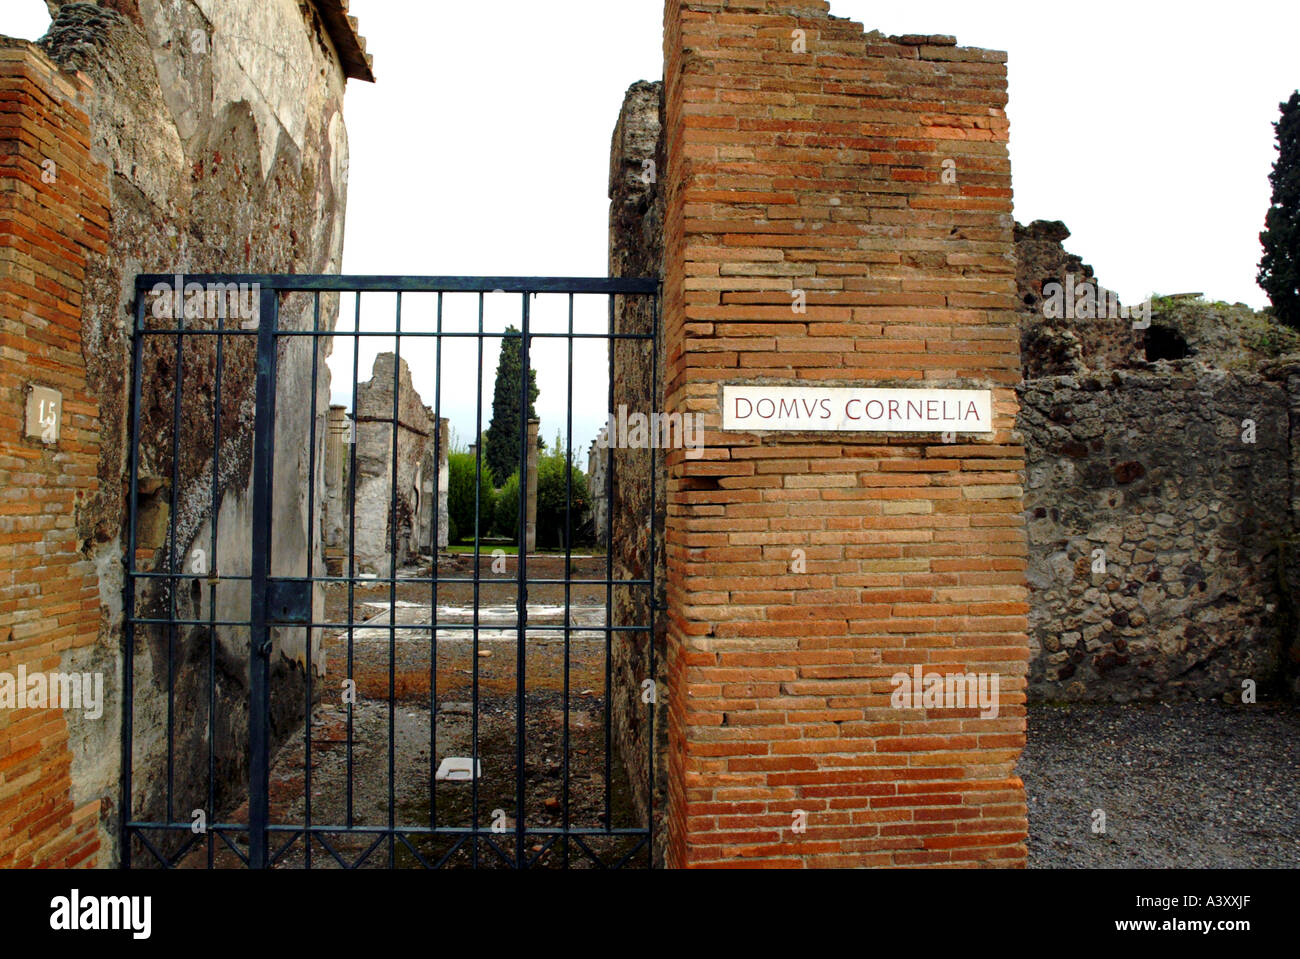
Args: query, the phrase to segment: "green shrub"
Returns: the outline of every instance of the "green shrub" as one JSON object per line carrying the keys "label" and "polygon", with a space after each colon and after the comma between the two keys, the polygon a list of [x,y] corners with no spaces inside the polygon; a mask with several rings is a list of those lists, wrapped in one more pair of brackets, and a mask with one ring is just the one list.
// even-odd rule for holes
{"label": "green shrub", "polygon": [[[565,546],[566,535],[566,463],[564,454],[560,452],[540,457],[538,468],[537,541],[539,547],[561,548]],[[572,485],[569,517],[571,521],[571,537],[575,543],[589,537],[583,535],[585,529],[584,516],[590,506],[590,497],[585,476],[581,470],[569,466]]]}
{"label": "green shrub", "polygon": [[519,474],[516,472],[510,476],[502,488],[495,493],[495,514],[494,534],[515,543],[519,543],[519,522],[520,488]]}
{"label": "green shrub", "polygon": [[[566,462],[563,454],[543,454],[538,461],[537,546],[541,548],[558,548],[565,546],[566,508]],[[520,476],[517,472],[512,474],[503,487],[495,492],[493,535],[519,543]],[[590,506],[590,496],[585,475],[579,469],[571,467],[569,471],[572,483],[570,515],[573,543],[590,542],[589,525],[583,521]]]}
{"label": "green shrub", "polygon": [[450,543],[458,543],[462,537],[473,538],[477,528],[480,539],[487,536],[494,520],[495,494],[486,464],[483,465],[481,480],[479,484],[478,522],[476,524],[475,505],[476,456],[470,453],[462,452],[449,454],[448,506],[450,519],[449,538]]}

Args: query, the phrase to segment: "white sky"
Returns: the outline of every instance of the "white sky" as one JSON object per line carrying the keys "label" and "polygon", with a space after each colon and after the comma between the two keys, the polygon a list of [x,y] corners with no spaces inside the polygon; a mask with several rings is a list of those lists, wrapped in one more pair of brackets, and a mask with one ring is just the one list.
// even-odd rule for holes
{"label": "white sky", "polygon": [[[1131,303],[1153,292],[1203,292],[1212,298],[1266,305],[1255,279],[1279,105],[1300,83],[1300,5],[1290,0],[1240,0],[1235,4],[1096,0],[1082,7],[1022,2],[832,0],[832,12],[888,33],[954,33],[961,44],[1009,51],[1011,147],[1016,219],[1061,219],[1074,231],[1066,246],[1096,268],[1099,278]],[[607,267],[608,154],[612,129],[627,85],[662,76],[662,0],[496,0],[486,7],[390,0],[351,0],[374,59],[378,84],[349,82],[346,109],[352,155],[344,268],[347,273],[505,275],[604,275]],[[581,359],[574,445],[584,449],[604,415],[603,358],[593,353]],[[473,378],[463,375],[469,354],[447,355],[443,405],[462,437],[472,434]],[[543,435],[549,441],[563,422],[565,379],[563,356],[536,356],[541,371]],[[3,0],[0,33],[35,38],[49,25],[42,0]],[[517,315],[518,300],[500,297],[489,322],[496,329]],[[432,375],[416,367],[416,385],[432,405]],[[488,348],[485,390],[489,401],[496,343]]]}

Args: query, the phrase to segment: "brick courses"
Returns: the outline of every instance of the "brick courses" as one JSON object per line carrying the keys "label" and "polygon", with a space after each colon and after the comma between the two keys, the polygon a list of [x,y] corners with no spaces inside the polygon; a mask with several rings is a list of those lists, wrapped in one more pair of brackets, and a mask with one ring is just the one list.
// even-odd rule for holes
{"label": "brick courses", "polygon": [[[65,653],[95,643],[99,627],[98,587],[93,565],[82,553],[74,522],[78,508],[98,490],[99,406],[87,390],[81,339],[81,302],[87,256],[106,251],[108,224],[106,169],[91,159],[86,102],[92,91],[84,78],[63,73],[34,45],[5,39],[0,52],[0,672],[14,674],[21,665],[31,672],[59,672]],[[94,866],[97,860],[100,803],[73,805],[67,725],[60,710],[0,709],[0,868]],[[59,440],[51,445],[23,437],[27,389],[34,384],[62,392],[63,423]]]}
{"label": "brick courses", "polygon": [[[665,27],[666,216],[664,313],[667,409],[706,415],[708,451],[698,462],[670,452],[667,519],[669,864],[679,866],[1024,865],[1027,808],[1015,765],[1024,742],[1027,645],[1022,445],[1013,433],[1020,373],[1004,54],[957,47],[946,36],[887,39],[829,14],[817,0],[668,0]],[[995,433],[946,445],[939,436],[723,434],[720,415],[721,384],[950,386],[994,390]],[[979,719],[978,711],[894,710],[890,677],[918,663],[929,672],[999,673],[1002,709],[997,719]],[[945,160],[954,160],[957,183],[944,183]],[[793,830],[795,812],[808,812],[806,832]],[[806,313],[791,308],[796,290],[806,293]],[[801,549],[807,572],[791,572]],[[793,49],[802,29],[807,52]]]}

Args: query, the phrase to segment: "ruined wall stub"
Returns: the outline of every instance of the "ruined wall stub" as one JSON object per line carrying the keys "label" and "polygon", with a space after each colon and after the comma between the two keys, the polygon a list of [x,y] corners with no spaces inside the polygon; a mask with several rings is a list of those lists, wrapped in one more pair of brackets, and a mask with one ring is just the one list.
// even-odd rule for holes
{"label": "ruined wall stub", "polygon": [[[92,152],[110,171],[111,227],[107,250],[88,262],[81,318],[88,383],[101,408],[100,491],[77,512],[77,531],[98,572],[101,623],[98,641],[77,665],[120,677],[128,394],[134,277],[143,272],[330,273],[340,266],[348,158],[342,110],[347,77],[370,75],[362,46],[334,0],[179,0],[118,0],[113,6],[52,2],[53,25],[41,45],[62,68],[82,71],[94,84],[88,107]],[[169,519],[178,522],[177,553],[185,557],[208,538],[214,510],[210,489],[212,451],[199,440],[182,445],[181,462],[173,464],[170,389],[175,389],[174,356],[155,339],[144,357],[144,380],[155,385],[142,410],[141,495],[144,569],[163,556]],[[321,375],[316,398],[310,397],[311,346],[282,355],[276,468],[277,574],[290,562],[295,576],[321,561],[307,527],[307,492],[321,480],[306,475],[308,431],[314,428],[321,465],[329,374]],[[205,561],[228,574],[246,573],[253,540],[249,486],[253,377],[252,342],[226,344],[217,555]],[[136,812],[156,820],[164,806],[166,642],[144,629],[136,646]],[[247,631],[222,629],[218,637],[218,704],[214,717],[219,802],[245,775]],[[120,728],[115,721],[73,730],[73,782],[77,803],[104,799],[103,842],[117,855]],[[175,742],[176,808],[200,808],[207,793],[207,663],[177,672],[176,709],[191,718]],[[301,715],[301,686],[308,661],[320,665],[300,631],[277,631],[272,683],[287,694],[273,697],[272,736],[279,739]],[[210,337],[187,351],[181,427],[191,439],[211,434],[215,360]],[[247,618],[247,590],[220,589],[217,615]],[[303,298],[283,305],[282,327],[310,327],[309,305]],[[207,592],[195,599],[187,589],[176,600],[180,617],[207,619]],[[137,611],[146,615],[169,607],[167,596],[146,590]],[[182,629],[181,649],[207,648],[202,635]],[[332,329],[338,298],[322,300],[322,325]],[[121,715],[120,682],[115,682],[107,710]],[[321,369],[330,345],[320,344]]]}
{"label": "ruined wall stub", "polygon": [[[433,555],[449,545],[449,455],[450,423],[446,417],[439,422],[440,438],[438,442],[428,444],[421,462],[417,485],[420,491],[420,498],[415,510],[416,527],[412,542],[412,551]],[[433,506],[436,494],[436,510]]]}
{"label": "ruined wall stub", "polygon": [[[355,424],[356,448],[355,556],[357,572],[387,578],[393,568],[393,525],[396,521],[397,569],[409,563],[420,553],[432,550],[432,516],[441,516],[438,543],[445,543],[447,499],[447,420],[441,421],[442,440],[439,444],[435,419],[414,388],[408,364],[389,352],[377,356],[370,381],[358,385]],[[441,479],[438,501],[434,504],[432,487],[435,475]],[[440,446],[441,462],[435,465],[435,448]],[[394,422],[394,392],[397,396],[397,418]],[[393,470],[394,456],[397,464],[396,485]]]}
{"label": "ruined wall stub", "polygon": [[[1060,221],[1036,221],[1027,226],[1015,225],[1015,247],[1021,321],[1021,353],[1026,378],[1077,373],[1084,371],[1128,367],[1141,358],[1143,333],[1134,330],[1132,318],[1110,315],[1101,300],[1108,299],[1108,292],[1100,292],[1100,282],[1091,266],[1062,246],[1071,233]],[[1060,301],[1070,292],[1068,315],[1049,319],[1044,312],[1052,284],[1061,285]]]}

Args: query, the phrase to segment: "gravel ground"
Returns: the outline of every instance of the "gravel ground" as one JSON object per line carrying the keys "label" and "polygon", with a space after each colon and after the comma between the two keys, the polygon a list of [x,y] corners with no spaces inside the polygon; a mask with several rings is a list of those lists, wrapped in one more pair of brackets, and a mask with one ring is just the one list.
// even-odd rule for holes
{"label": "gravel ground", "polygon": [[[1030,706],[1028,721],[1028,744],[1018,768],[1027,789],[1029,816],[1029,864],[1031,868],[1300,868],[1300,706],[1230,706],[1211,702],[1170,705],[1104,705]],[[1105,833],[1093,834],[1096,810],[1105,812]]]}

